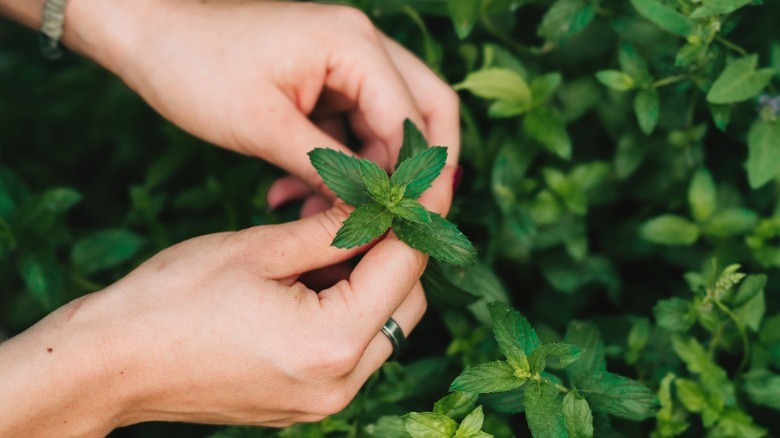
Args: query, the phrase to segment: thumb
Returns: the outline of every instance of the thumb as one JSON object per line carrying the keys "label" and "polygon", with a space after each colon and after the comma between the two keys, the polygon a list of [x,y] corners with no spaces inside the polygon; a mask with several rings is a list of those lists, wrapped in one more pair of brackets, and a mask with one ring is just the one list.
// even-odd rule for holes
{"label": "thumb", "polygon": [[295,277],[306,272],[340,263],[345,261],[364,251],[366,246],[347,249],[330,246],[336,234],[354,208],[342,203],[338,203],[332,207],[313,215],[294,221],[276,225],[268,225],[251,228],[244,231],[248,247],[258,266],[262,266],[267,278],[278,280]]}

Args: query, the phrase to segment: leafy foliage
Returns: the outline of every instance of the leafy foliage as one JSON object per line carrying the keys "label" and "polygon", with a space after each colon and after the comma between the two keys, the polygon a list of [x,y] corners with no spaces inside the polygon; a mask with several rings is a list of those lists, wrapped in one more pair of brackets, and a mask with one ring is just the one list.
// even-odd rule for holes
{"label": "leafy foliage", "polygon": [[[780,376],[780,247],[780,206],[777,195],[780,167],[780,99],[776,74],[780,65],[779,3],[751,0],[342,0],[366,12],[383,31],[415,52],[460,93],[463,179],[448,218],[470,237],[478,255],[475,266],[459,267],[432,259],[422,280],[431,308],[412,336],[404,362],[388,362],[368,382],[346,410],[323,421],[284,429],[204,427],[175,424],[137,425],[117,432],[123,436],[319,437],[497,436],[775,437],[780,429],[778,386]],[[296,218],[298,204],[268,211],[264,193],[279,172],[267,164],[202,144],[166,123],[114,77],[73,55],[53,65],[39,58],[33,34],[0,22],[0,309],[0,336],[18,333],[49,311],[77,296],[106,286],[163,247],[198,234]],[[311,161],[330,159],[332,173],[320,172],[331,190],[362,213],[340,236],[346,243],[369,241],[391,227],[429,245],[430,224],[448,224],[415,204],[440,160],[420,133],[407,128],[398,162],[426,153],[417,165],[388,174],[348,156],[314,152]],[[392,180],[416,187],[378,215],[376,198],[394,198]],[[470,251],[463,247],[454,258],[466,258]]]}
{"label": "leafy foliage", "polygon": [[471,242],[454,225],[438,214],[429,211],[416,200],[429,188],[445,166],[447,151],[445,147],[428,147],[426,139],[408,118],[404,123],[404,139],[397,166],[391,177],[374,162],[330,149],[316,148],[309,153],[312,164],[328,186],[343,200],[356,208],[344,222],[334,238],[332,245],[341,248],[351,248],[365,244],[378,238],[391,228],[399,238],[410,246],[443,261],[459,266],[467,266],[475,263],[476,254]]}

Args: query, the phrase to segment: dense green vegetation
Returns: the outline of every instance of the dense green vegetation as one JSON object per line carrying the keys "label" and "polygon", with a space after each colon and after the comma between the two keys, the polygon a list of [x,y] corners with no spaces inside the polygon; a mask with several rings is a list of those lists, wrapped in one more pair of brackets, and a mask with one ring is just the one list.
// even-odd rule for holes
{"label": "dense green vegetation", "polygon": [[[538,436],[762,437],[780,434],[780,245],[780,178],[780,101],[777,77],[780,61],[779,3],[751,0],[353,0],[379,27],[417,53],[461,93],[464,175],[450,217],[477,247],[478,265],[464,269],[432,261],[424,281],[431,306],[400,362],[387,362],[346,410],[321,422],[280,430],[157,424],[138,425],[115,432],[117,436],[311,437],[334,436],[421,437]],[[40,57],[32,33],[0,22],[0,332],[16,334],[68,300],[111,283],[158,250],[194,235],[294,219],[298,205],[268,211],[264,193],[279,171],[262,162],[201,143],[161,119],[114,77],[73,54],[53,64]]]}

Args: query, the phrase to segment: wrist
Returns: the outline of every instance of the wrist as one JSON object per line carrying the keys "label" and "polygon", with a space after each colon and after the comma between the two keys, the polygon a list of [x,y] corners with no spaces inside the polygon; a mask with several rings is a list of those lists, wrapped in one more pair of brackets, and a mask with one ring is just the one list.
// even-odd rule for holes
{"label": "wrist", "polygon": [[108,70],[118,75],[122,70],[125,63],[133,62],[143,32],[145,16],[148,21],[152,6],[159,2],[147,0],[68,0],[65,12],[65,21],[62,43],[74,51],[93,60]]}
{"label": "wrist", "polygon": [[119,377],[112,340],[104,326],[107,319],[99,316],[105,310],[98,294],[93,294],[70,303],[47,317],[28,330],[0,345],[0,369],[4,382],[0,387],[0,405],[5,406],[0,412],[0,436],[105,436],[114,428],[129,421],[124,416],[132,393]]}

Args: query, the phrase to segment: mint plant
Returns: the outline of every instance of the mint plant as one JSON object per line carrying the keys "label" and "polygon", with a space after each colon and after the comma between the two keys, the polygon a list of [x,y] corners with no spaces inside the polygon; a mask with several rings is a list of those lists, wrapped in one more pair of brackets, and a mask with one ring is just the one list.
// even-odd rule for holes
{"label": "mint plant", "polygon": [[374,162],[327,148],[316,148],[309,153],[311,162],[326,184],[339,198],[355,208],[334,237],[332,245],[339,248],[351,248],[365,244],[379,237],[392,227],[398,238],[410,246],[443,261],[459,266],[467,266],[475,263],[476,253],[470,241],[450,222],[440,215],[426,209],[417,200],[431,185],[444,168],[447,156],[447,148],[439,146],[429,147],[425,137],[408,118],[403,125],[404,138],[395,169],[391,177]]}
{"label": "mint plant", "polygon": [[[563,343],[542,343],[534,329],[520,313],[503,303],[493,302],[489,306],[495,339],[506,360],[480,364],[467,369],[456,378],[449,389],[482,394],[501,394],[491,400],[505,411],[524,411],[529,427],[534,437],[584,437],[601,436],[606,430],[594,432],[593,412],[612,415],[636,421],[651,417],[658,411],[659,404],[655,394],[640,382],[606,371],[605,351],[596,329],[590,325],[576,322],[570,324]],[[566,370],[567,386],[560,376],[551,373],[547,369]],[[492,405],[489,397],[485,403]]]}

